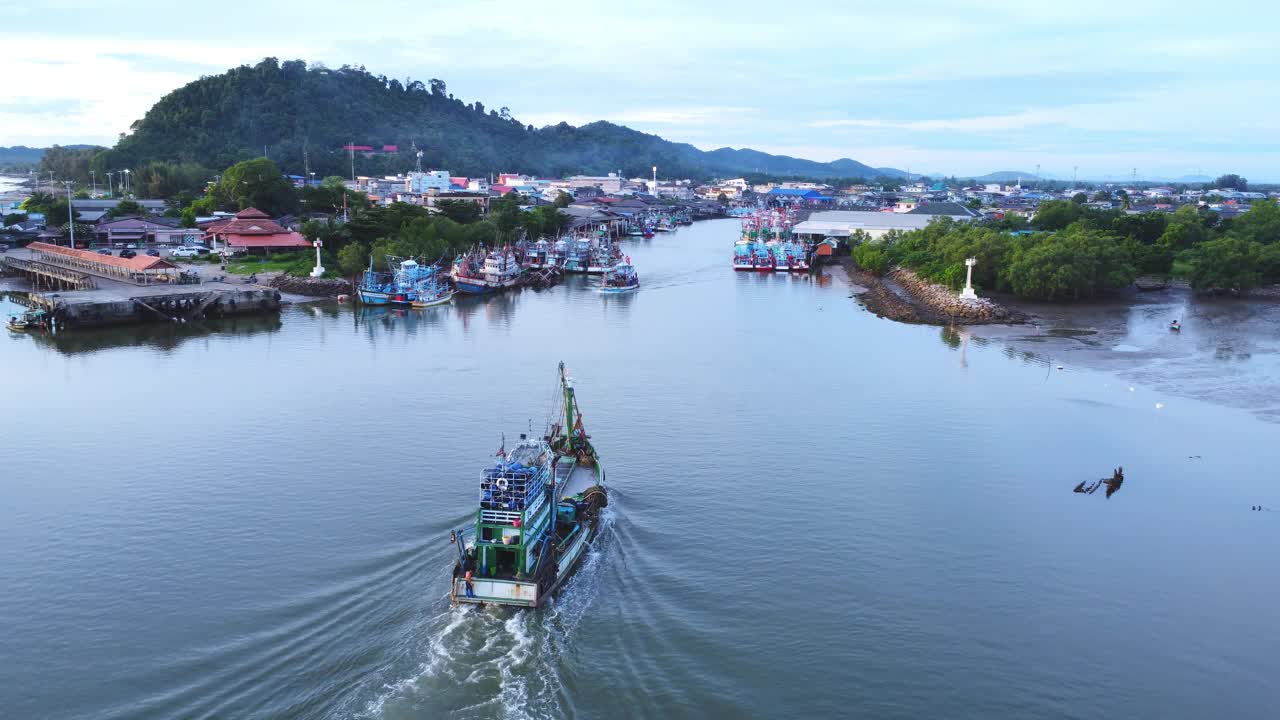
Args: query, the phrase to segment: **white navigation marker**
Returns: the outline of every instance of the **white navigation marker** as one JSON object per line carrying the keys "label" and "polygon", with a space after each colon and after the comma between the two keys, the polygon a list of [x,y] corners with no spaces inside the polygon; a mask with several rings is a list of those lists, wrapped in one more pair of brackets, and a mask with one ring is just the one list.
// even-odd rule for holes
{"label": "white navigation marker", "polygon": [[965,264],[967,269],[966,280],[966,284],[960,295],[962,299],[976,300],[978,297],[972,286],[972,270],[976,263],[976,258],[970,257],[965,260]]}
{"label": "white navigation marker", "polygon": [[312,243],[316,250],[316,263],[311,273],[311,277],[316,278],[322,277],[325,272],[325,268],[322,266],[321,253],[322,241],[318,239]]}

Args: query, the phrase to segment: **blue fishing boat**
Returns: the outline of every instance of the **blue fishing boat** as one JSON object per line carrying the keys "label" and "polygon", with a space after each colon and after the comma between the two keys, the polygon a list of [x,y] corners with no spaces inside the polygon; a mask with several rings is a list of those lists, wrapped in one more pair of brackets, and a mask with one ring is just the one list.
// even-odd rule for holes
{"label": "blue fishing boat", "polygon": [[584,428],[573,387],[562,362],[559,366],[563,426],[557,420],[540,439],[521,435],[516,447],[507,452],[505,440],[498,453],[498,461],[481,472],[478,507],[473,526],[450,533],[457,554],[452,573],[450,596],[454,603],[485,604],[532,607],[544,604],[566,581],[583,559],[599,526],[600,511],[608,504],[602,465]]}
{"label": "blue fishing boat", "polygon": [[432,265],[422,265],[412,259],[405,259],[393,256],[387,256],[387,264],[392,272],[378,272],[373,269],[373,261],[371,256],[369,268],[363,274],[357,293],[361,302],[370,305],[411,305],[418,297],[418,288],[433,283],[437,280],[437,268]]}
{"label": "blue fishing boat", "polygon": [[623,261],[612,266],[604,273],[600,290],[603,293],[613,294],[629,292],[638,289],[639,285],[638,275],[634,267],[630,262],[630,258],[626,257]]}
{"label": "blue fishing boat", "polygon": [[592,250],[592,244],[589,238],[579,236],[571,238],[566,241],[565,253],[562,266],[564,271],[570,273],[587,273],[589,268]]}

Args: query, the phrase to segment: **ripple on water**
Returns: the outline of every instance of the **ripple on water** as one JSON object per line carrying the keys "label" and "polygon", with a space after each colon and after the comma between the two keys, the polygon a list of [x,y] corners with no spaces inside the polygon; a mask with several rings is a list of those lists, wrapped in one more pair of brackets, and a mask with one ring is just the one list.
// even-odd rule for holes
{"label": "ripple on water", "polygon": [[392,720],[417,717],[422,705],[446,709],[454,717],[558,718],[565,715],[565,706],[571,702],[564,692],[561,673],[577,629],[601,590],[602,578],[608,564],[617,561],[614,506],[602,512],[600,530],[581,566],[550,604],[539,610],[465,606],[450,607],[432,616],[430,621],[415,630],[425,641],[416,670],[407,678],[384,687],[358,716]]}

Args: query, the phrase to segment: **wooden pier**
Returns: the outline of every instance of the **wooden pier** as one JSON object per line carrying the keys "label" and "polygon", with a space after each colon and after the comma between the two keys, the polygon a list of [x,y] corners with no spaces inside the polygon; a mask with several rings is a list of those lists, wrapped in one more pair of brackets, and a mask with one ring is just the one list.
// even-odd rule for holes
{"label": "wooden pier", "polygon": [[35,260],[16,257],[4,257],[0,262],[8,273],[27,279],[35,290],[88,290],[96,287],[93,277],[86,273],[58,265],[48,264]]}

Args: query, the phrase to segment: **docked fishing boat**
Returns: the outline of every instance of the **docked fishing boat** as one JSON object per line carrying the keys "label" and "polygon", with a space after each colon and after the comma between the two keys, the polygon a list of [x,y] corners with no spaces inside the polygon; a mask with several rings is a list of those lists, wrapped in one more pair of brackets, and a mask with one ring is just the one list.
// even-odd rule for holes
{"label": "docked fishing boat", "polygon": [[387,255],[387,265],[393,272],[378,272],[373,269],[373,260],[371,256],[369,268],[364,272],[357,290],[358,297],[362,303],[370,305],[410,305],[418,298],[419,288],[430,286],[434,287],[439,281],[437,269],[434,265],[422,265],[412,259],[406,259]]}
{"label": "docked fishing boat", "polygon": [[638,275],[628,256],[623,262],[619,262],[608,269],[603,277],[600,291],[603,293],[614,294],[628,292],[638,289],[639,285]]}
{"label": "docked fishing boat", "polygon": [[522,434],[516,447],[508,452],[503,444],[496,463],[481,472],[479,497],[474,526],[450,533],[458,555],[452,573],[450,598],[456,603],[507,605],[521,607],[539,607],[564,584],[583,559],[598,529],[600,512],[607,504],[604,470],[584,428],[573,386],[561,362],[559,366],[563,424],[553,423],[543,438],[530,438]]}
{"label": "docked fishing boat", "polygon": [[562,268],[565,272],[574,273],[587,273],[589,268],[592,245],[590,238],[578,236],[567,240]]}
{"label": "docked fishing boat", "polygon": [[478,253],[472,253],[460,256],[454,262],[452,275],[454,283],[458,291],[467,294],[486,294],[509,289],[518,283],[522,269],[513,252],[507,248],[500,248],[484,254],[482,262]]}
{"label": "docked fishing boat", "polygon": [[534,269],[541,269],[545,267],[554,267],[554,265],[549,265],[549,258],[551,254],[551,243],[544,239],[539,239],[527,248],[524,260],[525,266]]}
{"label": "docked fishing boat", "polygon": [[25,311],[20,315],[10,316],[6,324],[9,330],[15,332],[26,332],[47,330],[50,326],[50,317],[46,310],[40,309]]}
{"label": "docked fishing boat", "polygon": [[755,270],[754,259],[754,242],[743,239],[735,243],[733,262],[733,267],[735,271],[751,271]]}
{"label": "docked fishing boat", "polygon": [[809,270],[809,264],[804,245],[798,241],[788,240],[786,241],[769,243],[771,252],[773,256],[774,270],[780,272],[800,272]]}
{"label": "docked fishing boat", "polygon": [[410,304],[414,309],[422,309],[449,304],[458,292],[445,281],[436,276],[431,283],[424,283],[417,288],[413,299]]}
{"label": "docked fishing boat", "polygon": [[588,255],[588,264],[585,272],[589,274],[604,274],[621,259],[620,248],[604,239],[600,241],[592,246]]}
{"label": "docked fishing boat", "polygon": [[563,239],[557,239],[552,243],[548,252],[545,266],[551,268],[562,268],[567,252],[567,242]]}

